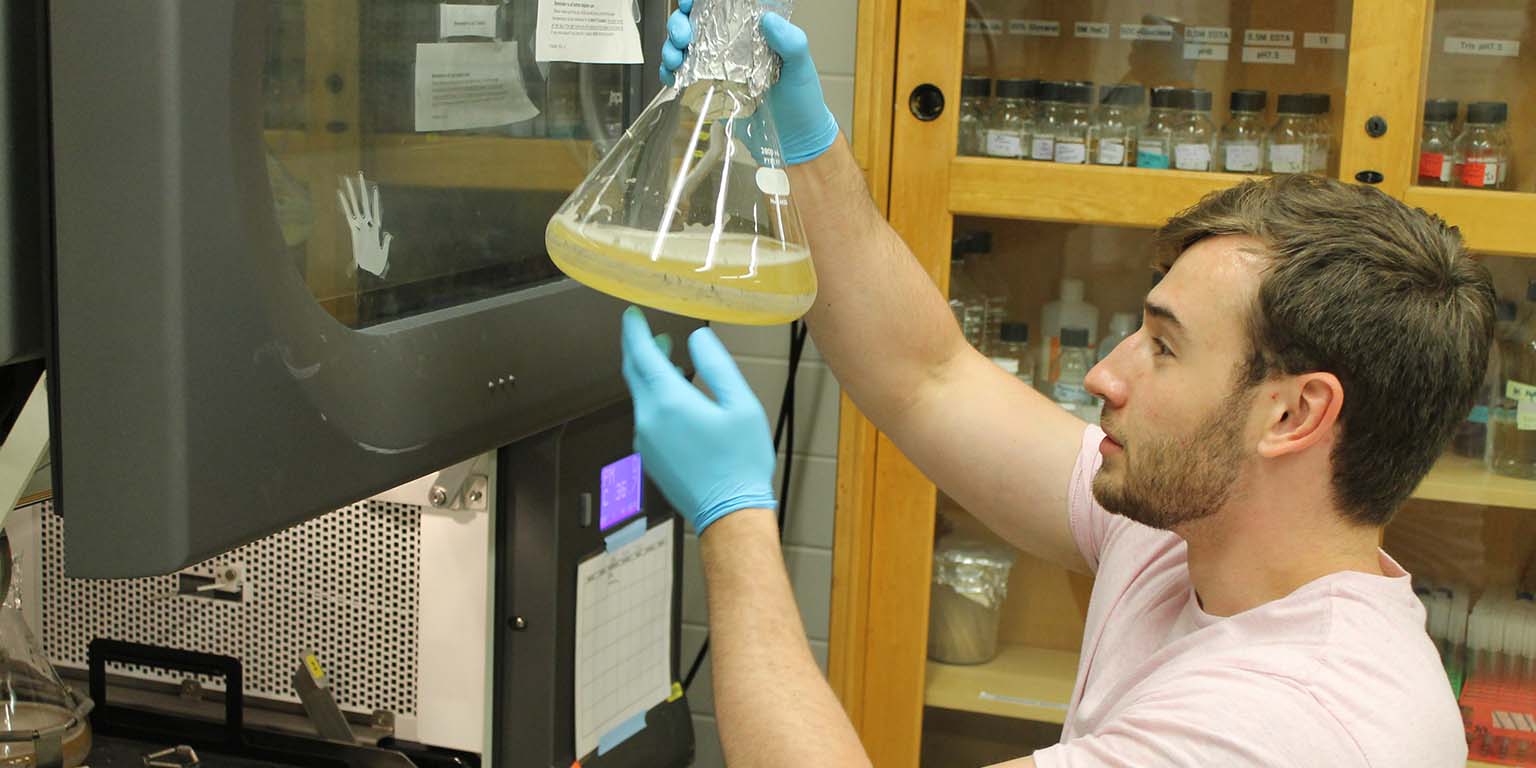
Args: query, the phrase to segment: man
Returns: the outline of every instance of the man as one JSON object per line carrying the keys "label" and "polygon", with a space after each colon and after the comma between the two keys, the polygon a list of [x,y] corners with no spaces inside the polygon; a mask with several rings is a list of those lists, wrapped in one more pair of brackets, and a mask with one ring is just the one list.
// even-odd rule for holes
{"label": "man", "polygon": [[[1456,231],[1373,190],[1302,175],[1252,183],[1212,195],[1159,232],[1164,278],[1146,299],[1143,326],[1091,372],[1086,385],[1104,401],[1103,430],[1081,423],[968,348],[932,283],[868,200],[860,175],[824,104],[802,31],[769,14],[762,30],[785,64],[770,96],[819,274],[820,296],[808,319],[818,346],[855,402],[943,490],[1020,549],[1096,575],[1076,684],[1061,743],[1005,766],[1462,766],[1467,756],[1459,715],[1405,572],[1376,546],[1382,527],[1432,464],[1482,378],[1491,332],[1493,292],[1487,271],[1464,254]],[[625,373],[635,399],[637,444],[660,487],[698,530],[710,610],[716,711],[726,759],[733,766],[856,765],[869,761],[808,652],[780,557],[772,510],[773,455],[761,407],[713,334],[703,329],[689,339],[690,352],[713,400],[682,379],[633,308],[624,316]],[[689,36],[687,1],[671,21],[664,68],[676,68]]]}

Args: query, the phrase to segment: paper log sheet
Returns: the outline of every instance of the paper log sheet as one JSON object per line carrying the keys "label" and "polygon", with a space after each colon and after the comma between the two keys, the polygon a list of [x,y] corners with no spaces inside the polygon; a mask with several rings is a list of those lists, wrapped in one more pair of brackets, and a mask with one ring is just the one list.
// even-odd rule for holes
{"label": "paper log sheet", "polygon": [[578,565],[575,661],[575,754],[580,758],[595,749],[601,736],[626,720],[665,701],[670,693],[671,628],[673,584],[673,520],[667,520],[620,549],[598,555]]}
{"label": "paper log sheet", "polygon": [[540,113],[528,96],[521,78],[517,42],[509,41],[477,43],[421,43],[416,46],[415,79],[415,130],[421,132],[472,129],[506,125],[531,119]]}

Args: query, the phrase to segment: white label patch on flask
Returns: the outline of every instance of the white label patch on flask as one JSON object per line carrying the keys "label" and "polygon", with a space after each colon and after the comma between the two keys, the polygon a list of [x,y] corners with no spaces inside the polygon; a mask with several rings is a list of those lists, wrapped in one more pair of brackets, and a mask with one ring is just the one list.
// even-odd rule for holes
{"label": "white label patch on flask", "polygon": [[988,130],[986,134],[986,154],[993,157],[1016,158],[1023,156],[1023,139],[1021,133],[1016,131]]}
{"label": "white label patch on flask", "polygon": [[1054,161],[1058,163],[1077,164],[1086,163],[1087,155],[1085,144],[1077,141],[1062,141],[1056,143],[1054,149]]}
{"label": "white label patch on flask", "polygon": [[790,192],[790,184],[788,175],[783,169],[763,167],[758,167],[756,174],[756,182],[759,189],[766,194],[776,196],[787,196]]}
{"label": "white label patch on flask", "polygon": [[1224,147],[1225,157],[1225,170],[1236,172],[1250,172],[1259,170],[1261,159],[1260,149],[1257,144],[1230,144]]}
{"label": "white label patch on flask", "polygon": [[1520,431],[1536,431],[1536,402],[1528,399],[1522,399],[1518,402],[1517,409],[1517,429]]}
{"label": "white label patch on flask", "polygon": [[1175,148],[1175,168],[1182,170],[1205,171],[1210,169],[1211,151],[1208,144],[1177,144]]}
{"label": "white label patch on flask", "polygon": [[1304,146],[1300,144],[1275,144],[1270,146],[1270,168],[1273,172],[1282,173],[1299,173],[1306,170],[1304,163]]}
{"label": "white label patch on flask", "polygon": [[1119,166],[1124,164],[1126,154],[1124,141],[1118,139],[1101,139],[1098,145],[1095,162],[1098,164]]}
{"label": "white label patch on flask", "polygon": [[1054,156],[1054,147],[1055,143],[1053,137],[1037,137],[1033,139],[1031,149],[1031,158],[1035,160],[1048,161],[1052,160]]}

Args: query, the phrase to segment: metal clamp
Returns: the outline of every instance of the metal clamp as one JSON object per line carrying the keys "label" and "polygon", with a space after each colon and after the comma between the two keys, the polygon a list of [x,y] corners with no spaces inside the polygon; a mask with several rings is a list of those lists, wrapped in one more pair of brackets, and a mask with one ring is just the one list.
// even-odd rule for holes
{"label": "metal clamp", "polygon": [[487,509],[487,498],[488,478],[484,467],[486,456],[478,456],[472,459],[455,464],[439,472],[428,493],[428,500],[434,508],[483,510]]}
{"label": "metal clamp", "polygon": [[192,747],[185,745],[179,745],[155,752],[143,756],[143,765],[147,768],[188,768],[200,765],[200,760]]}

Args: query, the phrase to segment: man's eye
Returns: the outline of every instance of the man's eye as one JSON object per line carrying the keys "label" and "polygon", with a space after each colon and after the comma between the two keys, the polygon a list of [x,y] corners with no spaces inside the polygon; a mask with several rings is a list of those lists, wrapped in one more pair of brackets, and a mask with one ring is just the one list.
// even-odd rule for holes
{"label": "man's eye", "polygon": [[1171,349],[1166,345],[1162,339],[1153,336],[1154,352],[1155,356],[1172,356]]}

